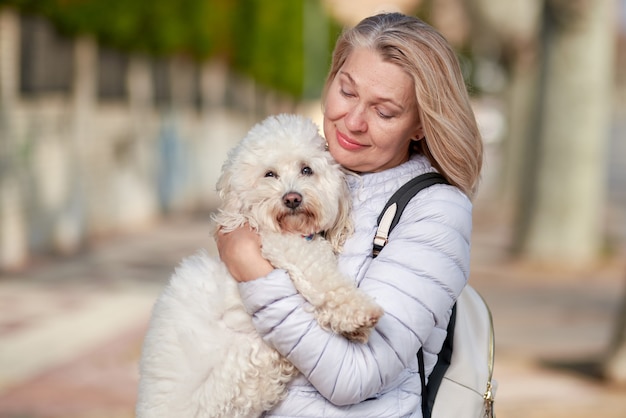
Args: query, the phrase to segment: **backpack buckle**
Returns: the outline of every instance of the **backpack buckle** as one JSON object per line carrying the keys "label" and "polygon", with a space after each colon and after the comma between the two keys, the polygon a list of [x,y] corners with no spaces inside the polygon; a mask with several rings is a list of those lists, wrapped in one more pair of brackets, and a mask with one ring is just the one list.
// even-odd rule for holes
{"label": "backpack buckle", "polygon": [[387,243],[388,242],[388,238],[386,236],[382,236],[377,234],[374,239],[373,242],[373,248],[372,253],[374,259],[380,252]]}

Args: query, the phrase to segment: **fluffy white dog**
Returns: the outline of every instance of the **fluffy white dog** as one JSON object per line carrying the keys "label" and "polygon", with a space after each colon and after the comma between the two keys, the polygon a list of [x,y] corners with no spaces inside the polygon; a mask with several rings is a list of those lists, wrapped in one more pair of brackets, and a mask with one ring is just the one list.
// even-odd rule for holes
{"label": "fluffy white dog", "polygon": [[[217,227],[227,231],[248,224],[260,233],[263,254],[275,267],[287,269],[296,288],[310,304],[318,322],[325,328],[359,342],[366,342],[370,331],[383,313],[381,308],[337,271],[336,257],[352,227],[349,214],[349,198],[342,170],[325,149],[316,125],[308,119],[292,115],[280,115],[269,118],[252,128],[245,138],[230,152],[217,186],[223,204],[214,218]],[[287,383],[298,373],[295,367],[262,341],[243,306],[234,280],[219,260],[201,253],[183,261],[155,305],[144,342],[140,366],[141,375],[136,413],[139,418],[256,417],[276,404],[284,395]]]}

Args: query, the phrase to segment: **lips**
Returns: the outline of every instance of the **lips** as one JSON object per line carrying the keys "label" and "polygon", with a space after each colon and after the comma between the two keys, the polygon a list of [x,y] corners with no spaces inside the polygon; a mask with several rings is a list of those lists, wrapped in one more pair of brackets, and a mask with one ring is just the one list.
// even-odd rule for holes
{"label": "lips", "polygon": [[365,148],[365,146],[355,142],[345,135],[344,135],[338,131],[337,132],[336,136],[338,144],[338,145],[344,149],[351,151],[359,150]]}

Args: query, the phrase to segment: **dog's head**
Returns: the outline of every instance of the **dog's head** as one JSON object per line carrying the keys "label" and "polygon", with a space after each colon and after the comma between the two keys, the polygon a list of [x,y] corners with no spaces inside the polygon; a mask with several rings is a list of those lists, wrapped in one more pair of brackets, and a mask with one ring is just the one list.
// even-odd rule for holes
{"label": "dog's head", "polygon": [[317,126],[310,120],[300,116],[283,114],[270,117],[253,127],[239,144],[230,151],[217,184],[217,190],[223,204],[214,218],[219,227],[226,231],[232,230],[247,223],[260,231],[296,233],[306,235],[323,232],[337,252],[353,229],[349,214],[350,200],[346,185],[344,172],[325,149],[324,140],[318,132]]}

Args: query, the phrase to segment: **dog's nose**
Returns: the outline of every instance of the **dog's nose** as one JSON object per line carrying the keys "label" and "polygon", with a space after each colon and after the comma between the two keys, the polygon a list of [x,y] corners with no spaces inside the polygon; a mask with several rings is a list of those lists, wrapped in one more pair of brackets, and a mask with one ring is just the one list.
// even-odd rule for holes
{"label": "dog's nose", "polygon": [[283,201],[284,205],[291,209],[296,209],[302,202],[302,196],[300,193],[294,192],[287,192],[283,197]]}

